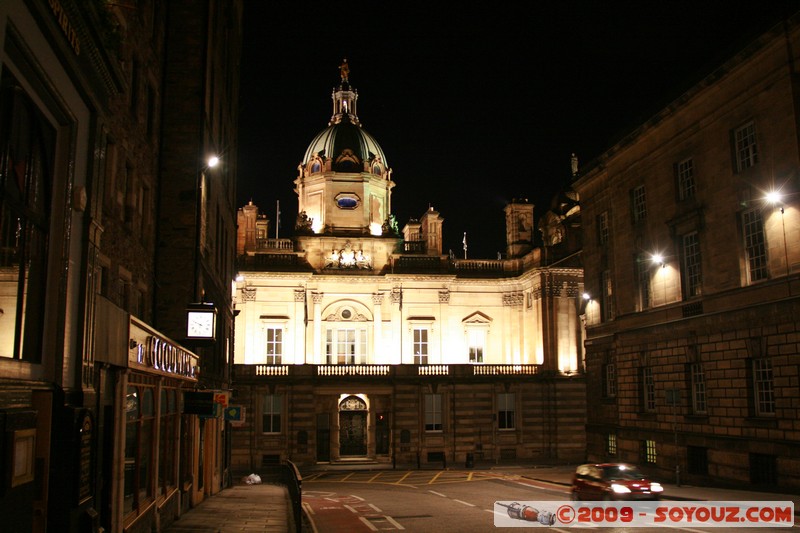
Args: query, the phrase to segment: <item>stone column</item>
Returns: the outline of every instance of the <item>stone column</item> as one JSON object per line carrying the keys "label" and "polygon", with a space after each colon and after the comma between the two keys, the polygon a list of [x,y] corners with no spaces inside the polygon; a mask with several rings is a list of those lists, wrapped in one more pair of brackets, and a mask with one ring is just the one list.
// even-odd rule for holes
{"label": "stone column", "polygon": [[385,351],[382,335],[382,303],[384,296],[382,292],[372,294],[373,305],[374,331],[373,352],[367,362],[371,364],[384,363],[388,361],[388,355]]}
{"label": "stone column", "polygon": [[322,328],[321,311],[321,304],[324,293],[312,292],[314,329],[313,327],[313,360],[314,364],[323,364],[322,355],[322,344],[324,341],[321,335]]}
{"label": "stone column", "polygon": [[293,351],[294,361],[291,361],[295,364],[302,364],[308,362],[304,344],[305,334],[307,322],[306,297],[306,290],[302,289],[295,289],[294,295],[295,299],[295,311],[293,319],[294,325],[293,332],[294,330],[294,347]]}

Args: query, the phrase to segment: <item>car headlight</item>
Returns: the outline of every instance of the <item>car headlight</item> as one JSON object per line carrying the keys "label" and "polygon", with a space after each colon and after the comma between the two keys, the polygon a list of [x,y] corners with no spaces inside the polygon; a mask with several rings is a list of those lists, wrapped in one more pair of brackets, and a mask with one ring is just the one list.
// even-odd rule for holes
{"label": "car headlight", "polygon": [[663,487],[658,483],[654,482],[650,484],[650,488],[651,492],[663,492]]}
{"label": "car headlight", "polygon": [[612,491],[619,494],[626,493],[630,493],[631,491],[629,488],[624,485],[614,483],[611,486]]}

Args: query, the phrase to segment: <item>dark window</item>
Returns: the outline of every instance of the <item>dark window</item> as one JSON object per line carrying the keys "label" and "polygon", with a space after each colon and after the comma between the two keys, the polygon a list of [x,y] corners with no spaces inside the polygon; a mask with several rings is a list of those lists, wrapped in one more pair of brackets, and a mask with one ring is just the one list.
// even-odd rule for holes
{"label": "dark window", "polygon": [[755,485],[767,485],[773,488],[777,483],[777,465],[776,456],[772,455],[753,453],[749,453],[750,482]]}
{"label": "dark window", "polygon": [[640,381],[641,407],[643,412],[654,412],[656,408],[655,391],[655,383],[653,375],[652,368],[646,366],[640,368]]}
{"label": "dark window", "polygon": [[708,449],[704,447],[688,446],[687,449],[687,453],[688,473],[696,475],[708,475]]}
{"label": "dark window", "polygon": [[763,220],[760,210],[754,209],[742,213],[742,228],[744,240],[744,245],[747,258],[747,273],[749,282],[754,282],[764,280],[768,278],[767,261],[767,251]]}
{"label": "dark window", "polygon": [[755,127],[752,121],[734,130],[733,136],[734,140],[735,159],[738,173],[755,165],[758,161],[758,151],[757,147]]}
{"label": "dark window", "polygon": [[498,402],[498,429],[515,429],[515,393],[500,393],[497,398]]}

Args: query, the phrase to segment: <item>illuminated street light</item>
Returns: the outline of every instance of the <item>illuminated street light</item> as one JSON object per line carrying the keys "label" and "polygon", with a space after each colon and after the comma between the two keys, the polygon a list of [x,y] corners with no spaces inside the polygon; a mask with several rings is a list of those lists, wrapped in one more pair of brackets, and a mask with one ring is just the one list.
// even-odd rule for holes
{"label": "illuminated street light", "polygon": [[653,264],[657,264],[661,266],[662,268],[665,267],[664,257],[660,254],[656,253],[651,256],[651,260]]}
{"label": "illuminated street light", "polygon": [[208,158],[207,162],[207,166],[208,168],[212,168],[216,167],[219,163],[219,159],[217,156],[213,155]]}

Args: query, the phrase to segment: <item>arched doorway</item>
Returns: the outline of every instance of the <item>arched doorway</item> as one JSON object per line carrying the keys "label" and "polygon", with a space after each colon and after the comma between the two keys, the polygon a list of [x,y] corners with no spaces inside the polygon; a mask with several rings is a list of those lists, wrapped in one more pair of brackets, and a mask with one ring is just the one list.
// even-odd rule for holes
{"label": "arched doorway", "polygon": [[368,413],[365,401],[357,396],[350,395],[339,403],[339,432],[340,456],[365,456],[367,453],[367,417]]}

